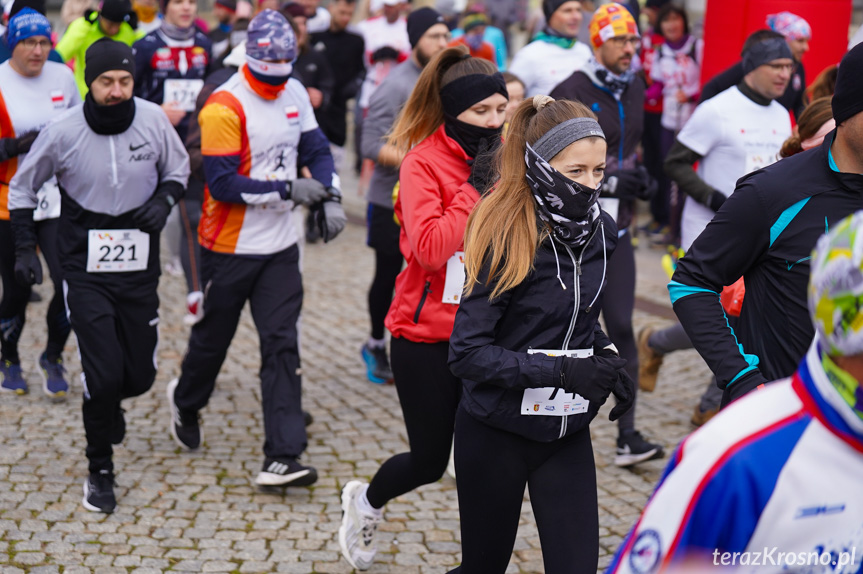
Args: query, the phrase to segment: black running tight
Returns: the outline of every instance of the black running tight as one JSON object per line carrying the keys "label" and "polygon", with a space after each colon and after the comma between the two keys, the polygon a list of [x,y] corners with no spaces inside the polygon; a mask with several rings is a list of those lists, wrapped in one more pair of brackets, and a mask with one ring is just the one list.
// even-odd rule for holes
{"label": "black running tight", "polygon": [[371,482],[366,496],[373,507],[381,508],[390,500],[423,485],[439,480],[445,471],[448,463],[453,437],[454,419],[461,392],[461,381],[450,373],[447,363],[449,343],[416,343],[394,336],[391,342],[391,364],[408,435],[410,451],[396,455],[384,462]]}

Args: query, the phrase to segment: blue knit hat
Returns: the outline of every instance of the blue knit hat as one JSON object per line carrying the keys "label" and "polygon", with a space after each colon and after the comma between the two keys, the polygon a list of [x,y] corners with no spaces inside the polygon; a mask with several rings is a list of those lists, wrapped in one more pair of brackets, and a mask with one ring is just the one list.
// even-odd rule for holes
{"label": "blue knit hat", "polygon": [[276,60],[286,60],[290,62],[296,59],[298,53],[296,36],[286,18],[280,13],[270,9],[262,11],[252,19],[247,29],[248,37],[246,43],[246,56],[259,60],[271,61]]}
{"label": "blue knit hat", "polygon": [[18,42],[27,38],[38,36],[44,36],[50,39],[51,35],[51,25],[49,20],[42,14],[28,7],[23,9],[10,19],[7,31],[7,43],[10,51],[13,51]]}

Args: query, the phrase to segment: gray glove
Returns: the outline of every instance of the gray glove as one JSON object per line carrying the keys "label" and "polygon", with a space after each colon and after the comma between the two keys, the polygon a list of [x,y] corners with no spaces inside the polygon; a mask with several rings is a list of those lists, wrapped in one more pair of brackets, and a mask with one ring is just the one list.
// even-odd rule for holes
{"label": "gray glove", "polygon": [[340,202],[336,201],[325,201],[316,211],[316,218],[320,231],[325,243],[335,238],[345,227],[347,220],[344,210]]}
{"label": "gray glove", "polygon": [[326,187],[315,179],[309,178],[301,178],[286,182],[286,195],[283,199],[290,199],[296,204],[301,204],[310,206],[323,200],[329,197],[329,193]]}

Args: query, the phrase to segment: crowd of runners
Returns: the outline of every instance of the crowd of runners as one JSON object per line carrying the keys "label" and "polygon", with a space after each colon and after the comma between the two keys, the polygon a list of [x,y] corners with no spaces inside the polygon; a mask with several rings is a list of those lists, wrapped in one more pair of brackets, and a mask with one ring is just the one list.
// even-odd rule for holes
{"label": "crowd of runners", "polygon": [[[694,346],[714,374],[691,417],[698,430],[678,446],[655,492],[613,559],[610,572],[696,571],[723,556],[776,546],[813,572],[856,572],[863,568],[863,496],[857,482],[863,466],[863,51],[851,40],[847,54],[807,83],[803,57],[817,38],[807,20],[788,11],[772,14],[745,40],[737,63],[702,85],[704,42],[691,31],[688,12],[672,0],[610,2],[544,0],[532,11],[524,0],[505,0],[417,7],[399,0],[214,1],[210,28],[194,0],[64,1],[61,22],[49,21],[44,0],[14,0],[5,5],[0,50],[0,386],[10,402],[29,391],[26,373],[41,373],[45,398],[61,402],[71,394],[62,354],[73,331],[81,358],[82,416],[89,473],[83,484],[83,507],[108,514],[117,507],[113,448],[126,438],[125,400],[150,391],[157,376],[160,274],[165,269],[185,276],[188,341],[179,376],[166,384],[171,436],[183,450],[206,449],[204,431],[219,415],[203,416],[247,301],[260,339],[260,379],[265,441],[257,486],[304,487],[317,482],[317,470],[303,457],[307,444],[299,338],[304,243],[335,240],[347,224],[341,175],[352,174],[367,202],[367,243],[374,253],[374,277],[368,291],[369,338],[355,343],[369,383],[395,383],[410,446],[368,476],[342,484],[339,546],[351,567],[367,571],[376,561],[375,535],[387,502],[451,473],[457,481],[463,562],[452,573],[504,573],[512,555],[525,487],[529,489],[546,573],[595,573],[600,549],[596,473],[589,426],[611,396],[618,433],[614,463],[623,468],[666,456],[660,437],[644,437],[636,425],[637,393],[654,391],[666,354]],[[665,329],[633,332],[638,240],[668,249],[669,294],[680,323]],[[47,345],[39,357],[21,357],[18,347],[34,285],[44,281],[43,261],[54,287],[45,319]],[[517,27],[527,28],[530,41],[518,50]]]}

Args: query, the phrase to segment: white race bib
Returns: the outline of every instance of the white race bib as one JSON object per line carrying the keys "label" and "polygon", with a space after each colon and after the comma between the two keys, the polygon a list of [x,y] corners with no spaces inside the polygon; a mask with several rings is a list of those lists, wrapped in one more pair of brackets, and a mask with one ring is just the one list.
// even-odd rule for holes
{"label": "white race bib", "polygon": [[147,270],[150,244],[150,235],[136,229],[108,229],[106,230],[89,230],[87,266],[85,271],[94,273],[113,272],[126,272]]}
{"label": "white race bib", "polygon": [[525,389],[521,406],[521,414],[527,416],[567,416],[587,412],[589,401],[578,394],[568,393],[563,388],[553,387]]}
{"label": "white race bib", "polygon": [[618,216],[620,200],[615,198],[600,198],[599,201],[601,208],[609,214],[616,223]]}
{"label": "white race bib", "polygon": [[196,99],[204,84],[203,79],[166,79],[164,83],[163,102],[176,102],[179,108],[187,112],[191,112],[195,110],[196,106]]}
{"label": "white race bib", "polygon": [[458,251],[447,261],[445,282],[442,301],[444,303],[459,305],[464,287],[465,279],[464,251]]}
{"label": "white race bib", "polygon": [[37,206],[34,212],[33,217],[34,221],[39,221],[59,218],[61,211],[61,201],[59,187],[56,177],[45,183],[37,193]]}

